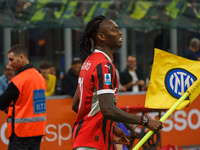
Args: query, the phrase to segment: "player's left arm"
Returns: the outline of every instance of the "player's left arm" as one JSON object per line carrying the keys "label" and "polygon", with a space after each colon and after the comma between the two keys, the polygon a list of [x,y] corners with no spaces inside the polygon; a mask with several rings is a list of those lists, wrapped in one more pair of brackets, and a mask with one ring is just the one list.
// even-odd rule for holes
{"label": "player's left arm", "polygon": [[79,93],[78,88],[77,88],[73,98],[72,106],[72,110],[76,112],[77,113],[78,113],[79,99]]}

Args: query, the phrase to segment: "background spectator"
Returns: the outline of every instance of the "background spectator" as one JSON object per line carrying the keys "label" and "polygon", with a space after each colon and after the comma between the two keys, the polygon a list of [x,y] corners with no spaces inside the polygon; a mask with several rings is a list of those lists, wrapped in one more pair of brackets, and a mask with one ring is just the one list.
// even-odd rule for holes
{"label": "background spectator", "polygon": [[[127,88],[126,90],[126,87],[122,86],[120,82],[119,83],[119,87],[118,88],[120,92],[126,92]],[[116,72],[119,82],[120,80],[120,74],[118,69],[116,67],[115,70],[116,68]],[[111,60],[114,65],[114,59],[115,58],[111,57]]]}
{"label": "background spectator", "polygon": [[61,91],[62,93],[61,88],[61,80],[62,80],[58,74],[59,74],[56,69],[55,66],[51,65],[50,70],[50,74],[57,76],[56,77],[56,83],[55,90],[54,94],[57,95],[61,95]]}
{"label": "background spectator", "polygon": [[62,94],[65,94],[73,96],[74,95],[78,84],[78,80],[79,74],[82,64],[82,62],[80,58],[74,58],[71,64],[71,68],[68,71],[64,76],[62,80]]}
{"label": "background spectator", "polygon": [[14,78],[15,73],[14,69],[11,67],[13,66],[5,65],[3,70],[3,74],[0,78],[0,95],[3,94],[3,93],[6,89],[8,87],[9,81],[10,81],[13,76]]}
{"label": "background spectator", "polygon": [[50,73],[50,69],[51,65],[47,62],[42,62],[40,65],[40,69],[39,69],[46,82],[47,86],[47,88],[45,92],[45,96],[52,96],[54,93],[56,85],[56,76]]}
{"label": "background spectator", "polygon": [[120,77],[120,81],[122,85],[122,86],[126,87],[127,91],[137,92],[141,91],[143,86],[144,86],[145,83],[143,77],[144,79],[142,72],[137,70],[137,66],[136,57],[132,56],[128,56],[127,61],[127,68],[124,70],[125,71],[121,73]]}
{"label": "background spectator", "polygon": [[198,49],[199,51],[199,47],[200,43],[198,38],[192,38],[190,41],[190,45],[189,46],[185,51],[183,56],[186,58],[193,60],[197,60],[198,59],[197,54]]}
{"label": "background spectator", "polygon": [[56,76],[56,70],[55,66],[51,65],[49,69],[50,70],[50,74],[52,74]]}
{"label": "background spectator", "polygon": [[146,91],[147,91],[149,84],[152,70],[153,62],[153,60],[150,64],[149,69],[149,73],[145,80],[145,85],[143,86],[143,90]]}

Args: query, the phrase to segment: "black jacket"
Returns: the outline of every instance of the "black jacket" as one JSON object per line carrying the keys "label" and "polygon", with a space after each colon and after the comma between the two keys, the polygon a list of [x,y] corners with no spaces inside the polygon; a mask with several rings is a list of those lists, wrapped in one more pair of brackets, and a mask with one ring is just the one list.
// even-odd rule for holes
{"label": "black jacket", "polygon": [[[121,85],[124,85],[129,83],[133,80],[131,75],[130,75],[127,67],[120,75],[120,81]],[[138,80],[144,80],[144,77],[142,71],[136,70],[136,75],[137,73]],[[130,88],[128,88],[127,91],[132,91],[132,87]],[[139,90],[141,90],[141,88],[139,85]]]}
{"label": "black jacket", "polygon": [[69,95],[74,96],[78,83],[78,77],[80,76],[73,74],[72,69],[70,69],[64,76],[62,80],[62,94],[65,94]]}

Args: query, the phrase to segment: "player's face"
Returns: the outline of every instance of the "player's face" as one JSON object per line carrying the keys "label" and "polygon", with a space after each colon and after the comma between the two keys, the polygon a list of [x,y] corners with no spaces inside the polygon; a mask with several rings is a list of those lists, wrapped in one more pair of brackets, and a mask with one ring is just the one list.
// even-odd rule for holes
{"label": "player's face", "polygon": [[104,41],[106,45],[112,49],[119,48],[122,46],[122,41],[123,43],[122,36],[122,32],[118,29],[118,25],[113,21],[112,20],[108,20],[108,21],[103,22],[101,28],[100,27],[100,32],[102,32],[104,36],[105,41],[104,39]]}
{"label": "player's face", "polygon": [[9,66],[13,67],[13,69],[17,71],[18,70],[23,66],[23,60],[24,56],[22,54],[18,56],[16,54],[15,56],[13,52],[9,52],[11,53],[8,53],[9,65]]}

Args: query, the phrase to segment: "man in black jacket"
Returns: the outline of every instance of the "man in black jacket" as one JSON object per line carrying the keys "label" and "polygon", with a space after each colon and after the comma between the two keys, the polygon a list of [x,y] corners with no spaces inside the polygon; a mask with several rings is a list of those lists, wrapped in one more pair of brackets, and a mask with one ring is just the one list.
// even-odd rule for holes
{"label": "man in black jacket", "polygon": [[68,71],[64,76],[62,80],[62,94],[66,94],[69,95],[74,96],[78,83],[78,79],[80,70],[82,65],[82,62],[80,58],[74,58],[71,64],[71,68]]}
{"label": "man in black jacket", "polygon": [[144,81],[142,72],[141,72],[137,70],[137,66],[136,57],[132,56],[128,56],[127,61],[127,67],[124,72],[121,73],[120,77],[120,81],[123,87],[124,87],[128,90],[127,91],[137,92],[141,91],[143,86],[144,86],[145,82]]}

